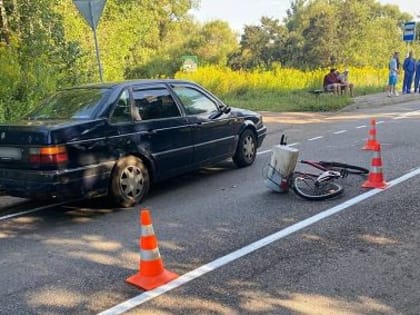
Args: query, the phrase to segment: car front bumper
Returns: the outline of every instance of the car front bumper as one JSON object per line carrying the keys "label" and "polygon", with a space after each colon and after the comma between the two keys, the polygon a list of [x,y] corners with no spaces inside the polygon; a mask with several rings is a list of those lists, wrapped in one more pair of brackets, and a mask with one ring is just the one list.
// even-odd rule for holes
{"label": "car front bumper", "polygon": [[258,129],[257,130],[257,146],[260,147],[262,145],[263,141],[266,136],[267,132],[267,127],[263,126]]}

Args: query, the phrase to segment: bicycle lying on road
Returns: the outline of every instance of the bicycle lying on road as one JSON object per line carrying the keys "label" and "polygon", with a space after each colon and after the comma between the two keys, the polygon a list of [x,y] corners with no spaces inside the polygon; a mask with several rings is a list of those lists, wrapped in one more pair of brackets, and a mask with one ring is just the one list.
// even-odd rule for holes
{"label": "bicycle lying on road", "polygon": [[[346,177],[351,174],[356,175],[367,175],[370,171],[365,168],[345,163],[330,161],[298,160],[297,162],[313,167],[323,172],[315,174],[311,172],[295,171],[296,162],[291,161],[292,166],[286,166],[292,170],[286,171],[287,175],[281,174],[278,168],[270,164],[266,166],[264,173],[266,186],[278,192],[287,192],[291,187],[298,196],[308,200],[323,200],[332,198],[337,196],[343,192],[343,186],[336,182],[335,180]],[[284,137],[283,136],[280,148],[285,150],[290,148],[285,145]]]}
{"label": "bicycle lying on road", "polygon": [[368,175],[369,170],[361,167],[343,163],[336,162],[299,160],[300,163],[306,164],[321,170],[322,174],[315,174],[307,172],[296,171],[292,173],[289,184],[295,193],[301,197],[308,200],[323,200],[335,197],[343,192],[343,186],[333,180],[346,177],[350,174],[361,175]]}

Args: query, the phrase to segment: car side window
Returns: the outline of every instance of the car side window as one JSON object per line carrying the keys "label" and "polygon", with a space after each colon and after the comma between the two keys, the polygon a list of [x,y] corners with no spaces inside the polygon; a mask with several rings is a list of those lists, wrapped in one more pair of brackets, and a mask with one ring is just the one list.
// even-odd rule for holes
{"label": "car side window", "polygon": [[219,110],[217,105],[209,98],[204,94],[197,90],[189,87],[174,87],[174,91],[180,99],[185,109],[187,115],[199,115],[208,116],[212,113]]}
{"label": "car side window", "polygon": [[132,121],[131,110],[131,106],[130,101],[129,94],[128,90],[124,90],[121,95],[117,102],[116,106],[111,116],[111,122],[116,123],[127,122]]}
{"label": "car side window", "polygon": [[158,119],[164,118],[177,117],[182,116],[177,105],[170,94],[169,90],[165,88],[150,88],[148,89],[133,89],[133,96],[135,104],[135,110],[138,110],[143,120]]}

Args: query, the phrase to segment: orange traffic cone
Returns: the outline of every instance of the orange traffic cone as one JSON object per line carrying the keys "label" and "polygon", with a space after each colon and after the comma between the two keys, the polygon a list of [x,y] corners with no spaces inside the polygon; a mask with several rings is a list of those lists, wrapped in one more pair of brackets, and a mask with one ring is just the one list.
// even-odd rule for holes
{"label": "orange traffic cone", "polygon": [[141,235],[139,243],[140,247],[140,255],[139,272],[136,274],[126,279],[126,282],[130,284],[146,290],[150,290],[169,282],[179,276],[165,269],[159,251],[157,239],[155,235],[149,210],[143,208],[140,215]]}
{"label": "orange traffic cone", "polygon": [[371,127],[369,131],[369,136],[367,141],[362,149],[365,150],[371,150],[375,151],[376,150],[376,146],[379,144],[376,140],[376,121],[375,119],[371,119],[370,126],[371,124]]}
{"label": "orange traffic cone", "polygon": [[382,170],[381,149],[381,148],[380,144],[377,144],[371,164],[371,169],[368,176],[368,180],[362,184],[362,187],[367,188],[379,188],[383,189],[386,188],[389,184],[385,182]]}

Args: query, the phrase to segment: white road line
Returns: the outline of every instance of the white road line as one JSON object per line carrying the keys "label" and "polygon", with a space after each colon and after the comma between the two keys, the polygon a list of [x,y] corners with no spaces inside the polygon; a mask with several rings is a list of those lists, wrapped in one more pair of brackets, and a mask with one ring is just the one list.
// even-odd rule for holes
{"label": "white road line", "polygon": [[297,143],[288,144],[289,147],[291,147],[299,145],[301,143],[295,142]]}
{"label": "white road line", "polygon": [[24,215],[40,211],[45,210],[49,208],[52,208],[80,201],[84,200],[86,199],[78,198],[80,199],[75,199],[47,205],[32,209],[15,213],[8,215],[2,216],[0,217],[0,221],[10,219]]}
{"label": "white road line", "polygon": [[67,201],[65,202],[64,202],[53,204],[48,205],[32,209],[25,211],[23,211],[0,217],[0,221],[10,219],[16,217],[22,216],[23,215],[32,213],[55,207],[70,203]]}
{"label": "white road line", "polygon": [[270,149],[269,150],[265,150],[263,151],[257,152],[257,156],[269,153],[273,150]]}
{"label": "white road line", "polygon": [[[231,253],[187,273],[169,283],[147,292],[141,294],[98,314],[100,315],[119,315],[136,307],[163,294],[181,286],[212,271],[259,249],[318,222],[344,210],[365,200],[389,189],[374,189],[353,198],[343,203],[315,215],[259,240]],[[420,167],[390,182],[389,188],[395,186],[407,180],[420,174]]]}
{"label": "white road line", "polygon": [[337,135],[342,134],[347,132],[347,130],[339,130],[341,131],[337,131],[333,133],[333,134]]}
{"label": "white road line", "polygon": [[324,138],[322,137],[324,136],[320,136],[316,137],[313,138],[307,140],[309,141],[314,141],[320,139]]}
{"label": "white road line", "polygon": [[368,126],[364,125],[360,125],[362,126],[357,126],[356,129],[366,128]]}
{"label": "white road line", "polygon": [[413,116],[416,116],[420,111],[420,110],[416,110],[416,111],[407,112],[399,115],[399,116],[393,118],[391,119],[396,120],[410,118]]}
{"label": "white road line", "polygon": [[384,123],[384,121],[377,121],[376,123],[377,125],[380,124]]}

